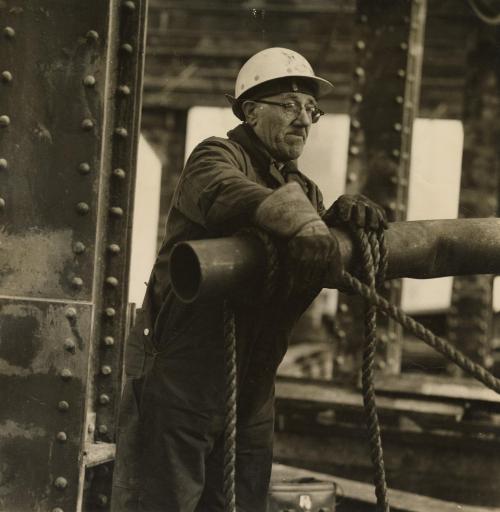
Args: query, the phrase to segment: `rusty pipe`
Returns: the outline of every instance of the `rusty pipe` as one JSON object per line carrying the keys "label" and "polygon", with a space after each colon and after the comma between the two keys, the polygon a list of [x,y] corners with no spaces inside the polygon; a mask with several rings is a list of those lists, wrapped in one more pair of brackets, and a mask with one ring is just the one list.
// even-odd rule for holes
{"label": "rusty pipe", "polygon": [[[462,219],[397,222],[391,223],[386,233],[389,255],[387,279],[406,277],[424,279],[447,276],[473,274],[500,274],[500,218]],[[182,301],[191,302],[200,297],[225,296],[236,290],[242,290],[264,277],[265,253],[260,241],[244,236],[208,240],[181,242],[174,247],[171,257],[170,273],[174,291]],[[344,232],[335,228],[330,231],[339,243],[342,266],[351,272],[356,264],[355,250],[351,238]],[[326,278],[325,287],[334,289],[337,285],[330,276]]]}

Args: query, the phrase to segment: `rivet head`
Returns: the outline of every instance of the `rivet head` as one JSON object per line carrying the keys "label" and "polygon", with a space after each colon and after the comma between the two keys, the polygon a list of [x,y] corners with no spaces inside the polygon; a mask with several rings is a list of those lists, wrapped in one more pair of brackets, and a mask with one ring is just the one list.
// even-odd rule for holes
{"label": "rivet head", "polygon": [[56,438],[59,442],[63,442],[62,443],[67,441],[67,435],[65,432],[61,431],[56,434]]}
{"label": "rivet head", "polygon": [[115,244],[110,244],[108,247],[108,251],[113,254],[118,254],[121,250],[119,245]]}
{"label": "rivet head", "polygon": [[111,374],[112,372],[112,368],[108,365],[103,365],[101,368],[101,374],[105,376],[107,376]]}
{"label": "rivet head", "polygon": [[77,316],[77,312],[75,308],[69,307],[65,310],[65,315],[68,319],[72,319],[76,317]]}
{"label": "rivet head", "polygon": [[4,36],[7,38],[11,39],[15,37],[15,30],[11,27],[5,27],[4,30]]}
{"label": "rivet head", "polygon": [[363,99],[363,98],[362,94],[358,93],[357,93],[353,95],[353,101],[357,103],[361,103]]}
{"label": "rivet head", "polygon": [[125,171],[121,168],[117,168],[113,170],[113,175],[118,178],[123,179],[127,176],[126,175]]}
{"label": "rivet head", "polygon": [[355,129],[359,129],[361,126],[361,124],[359,120],[357,119],[352,119],[351,122],[351,126]]}
{"label": "rivet head", "polygon": [[360,152],[360,150],[358,146],[351,146],[349,150],[351,155],[358,155]]}
{"label": "rivet head", "polygon": [[398,132],[400,132],[402,130],[402,126],[401,123],[395,123],[393,126],[394,130]]}
{"label": "rivet head", "polygon": [[400,49],[404,51],[408,50],[408,43],[406,42],[401,42],[400,45]]}
{"label": "rivet head", "polygon": [[10,120],[9,116],[5,115],[1,115],[0,118],[0,127],[6,127],[10,125]]}
{"label": "rivet head", "polygon": [[53,507],[52,512],[64,512],[64,510],[62,508],[58,507],[54,508]]}
{"label": "rivet head", "polygon": [[4,199],[2,198],[0,198],[0,210],[4,210],[6,205],[6,203]]}
{"label": "rivet head", "polygon": [[89,131],[94,127],[94,123],[92,119],[87,118],[82,121],[81,126],[85,131]]}
{"label": "rivet head", "polygon": [[398,158],[400,155],[400,150],[398,149],[393,149],[391,153],[393,157]]}
{"label": "rivet head", "polygon": [[86,75],[83,80],[83,84],[87,87],[92,87],[96,84],[96,80],[94,76],[92,75]]}
{"label": "rivet head", "polygon": [[127,138],[128,136],[128,132],[126,128],[122,127],[119,127],[115,129],[115,133],[118,137],[123,138]]}
{"label": "rivet head", "polygon": [[391,184],[396,185],[397,185],[399,181],[398,176],[391,176],[390,179]]}
{"label": "rivet head", "polygon": [[397,76],[401,78],[404,78],[406,75],[406,71],[403,69],[399,69],[397,72]]}
{"label": "rivet head", "polygon": [[69,407],[69,403],[66,401],[61,401],[58,403],[58,407],[59,411],[64,412],[68,411],[70,406]]}
{"label": "rivet head", "polygon": [[73,277],[71,281],[71,283],[74,288],[79,289],[83,286],[83,279],[79,277]]}
{"label": "rivet head", "polygon": [[107,425],[103,424],[102,424],[98,426],[98,432],[103,435],[107,434],[108,433],[108,429]]}
{"label": "rivet head", "polygon": [[98,33],[95,30],[91,30],[87,32],[86,37],[88,41],[96,42],[99,38],[99,37]]}
{"label": "rivet head", "polygon": [[0,158],[0,170],[7,170],[8,168],[8,161],[6,159],[2,158]]}
{"label": "rivet head", "polygon": [[355,71],[355,75],[360,78],[365,76],[365,70],[361,67],[356,67]]}
{"label": "rivet head", "polygon": [[355,172],[349,172],[347,176],[347,182],[349,183],[353,183],[357,181],[357,176]]}
{"label": "rivet head", "polygon": [[119,217],[123,216],[124,212],[122,208],[121,207],[113,206],[114,207],[110,207],[110,213],[115,216]]}
{"label": "rivet head", "polygon": [[117,287],[119,283],[118,279],[116,277],[110,276],[108,277],[107,277],[105,281],[107,285],[111,286],[112,287]]}
{"label": "rivet head", "polygon": [[133,52],[133,48],[131,44],[127,43],[125,43],[121,45],[120,49],[124,52],[130,54]]}
{"label": "rivet head", "polygon": [[77,204],[76,208],[78,213],[82,215],[84,215],[88,213],[90,209],[89,205],[88,204],[84,202],[81,202]]}
{"label": "rivet head", "polygon": [[123,2],[123,7],[128,10],[130,11],[134,11],[136,8],[136,6],[134,2],[130,0],[125,0],[127,1]]}
{"label": "rivet head", "polygon": [[103,342],[105,346],[109,347],[113,346],[115,342],[113,337],[111,336],[106,336],[105,338],[104,336]]}
{"label": "rivet head", "polygon": [[86,162],[81,162],[83,163],[79,164],[78,169],[79,173],[84,175],[89,174],[91,169],[90,164]]}
{"label": "rivet head", "polygon": [[61,371],[61,377],[63,380],[67,380],[71,379],[72,375],[72,373],[70,369],[69,369],[66,368]]}
{"label": "rivet head", "polygon": [[98,503],[100,507],[106,507],[108,504],[108,498],[107,496],[103,494],[99,494],[97,500]]}
{"label": "rivet head", "polygon": [[57,477],[54,482],[54,485],[57,489],[62,490],[66,489],[68,485],[68,482],[66,478],[62,477]]}
{"label": "rivet head", "polygon": [[403,96],[396,96],[395,99],[396,103],[401,104],[403,104],[404,99]]}
{"label": "rivet head", "polygon": [[75,342],[71,339],[69,338],[64,341],[64,349],[69,352],[75,352],[76,346]]}
{"label": "rivet head", "polygon": [[148,336],[150,332],[149,328],[145,328],[143,331],[144,336]]}
{"label": "rivet head", "polygon": [[120,85],[117,89],[118,93],[123,96],[128,96],[131,94],[131,90],[129,86],[125,85]]}
{"label": "rivet head", "polygon": [[85,252],[86,248],[84,244],[83,243],[78,241],[73,245],[73,252],[77,254],[81,254],[81,253]]}
{"label": "rivet head", "polygon": [[110,307],[105,309],[105,315],[110,318],[114,317],[116,314],[116,310],[113,308]]}
{"label": "rivet head", "polygon": [[364,41],[362,40],[358,40],[356,43],[356,48],[359,50],[364,50],[366,47],[366,45]]}
{"label": "rivet head", "polygon": [[1,78],[4,83],[8,83],[12,82],[13,78],[13,76],[11,72],[7,70],[6,70],[1,73]]}
{"label": "rivet head", "polygon": [[102,405],[106,405],[110,403],[110,399],[109,395],[105,394],[101,394],[99,397],[99,403]]}
{"label": "rivet head", "polygon": [[93,434],[95,431],[95,427],[94,423],[89,423],[87,427],[87,431],[89,434]]}
{"label": "rivet head", "polygon": [[345,313],[349,311],[349,306],[347,304],[343,303],[341,305],[340,303],[339,310],[343,313]]}

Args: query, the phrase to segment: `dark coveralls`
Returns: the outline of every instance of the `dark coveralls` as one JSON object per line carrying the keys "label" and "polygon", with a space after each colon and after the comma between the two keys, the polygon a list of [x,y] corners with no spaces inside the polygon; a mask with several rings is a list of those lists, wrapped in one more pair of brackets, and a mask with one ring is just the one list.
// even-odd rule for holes
{"label": "dark coveralls", "polygon": [[[127,382],[122,401],[113,497],[113,510],[136,510],[135,497],[126,494],[133,488],[138,488],[139,510],[173,512],[208,511],[223,511],[223,437],[225,382],[223,336],[223,299],[183,304],[173,293],[168,274],[169,257],[173,246],[179,241],[225,236],[252,225],[252,217],[257,207],[273,190],[292,180],[297,181],[320,214],[325,212],[319,188],[291,164],[280,170],[249,127],[243,124],[228,133],[228,139],[211,137],[197,146],[188,160],[175,193],[167,224],[166,237],[152,272],[143,306],[143,315],[136,324],[136,336],[131,336],[126,355]],[[292,293],[286,300],[277,298],[265,309],[248,301],[234,302],[237,339],[238,395],[236,490],[238,511],[265,512],[267,491],[271,472],[274,412],[274,386],[276,371],[286,351],[290,332],[295,322],[312,300],[311,294]]]}

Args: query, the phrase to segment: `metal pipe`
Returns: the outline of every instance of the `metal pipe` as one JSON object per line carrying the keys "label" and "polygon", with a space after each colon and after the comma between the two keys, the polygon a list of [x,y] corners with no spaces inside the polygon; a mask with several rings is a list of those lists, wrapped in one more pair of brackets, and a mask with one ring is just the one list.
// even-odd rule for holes
{"label": "metal pipe", "polygon": [[[389,254],[387,279],[406,277],[424,279],[447,276],[473,274],[500,274],[500,219],[488,218],[484,219],[465,219],[395,222],[390,224],[386,237]],[[170,273],[174,291],[182,301],[191,302],[200,297],[218,296],[223,297],[254,284],[265,277],[265,251],[260,241],[249,237],[238,237],[182,242],[174,247],[171,257]],[[354,271],[357,262],[356,251],[349,235],[340,229],[334,228],[330,232],[338,240],[343,267],[348,271]],[[325,287],[330,288],[337,287],[331,276],[326,278]]]}

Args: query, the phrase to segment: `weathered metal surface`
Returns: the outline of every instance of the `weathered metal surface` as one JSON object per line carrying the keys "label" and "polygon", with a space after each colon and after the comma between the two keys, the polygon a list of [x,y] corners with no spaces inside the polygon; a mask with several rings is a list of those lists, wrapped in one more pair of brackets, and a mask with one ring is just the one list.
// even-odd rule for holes
{"label": "weathered metal surface", "polygon": [[85,425],[84,394],[87,378],[92,308],[90,304],[22,300],[16,299],[1,299],[0,304],[0,385],[2,400],[0,411],[0,511],[47,511],[59,507],[64,510],[74,510],[78,494],[79,460]]}
{"label": "weathered metal surface", "polygon": [[[488,218],[401,222],[391,223],[386,233],[386,238],[389,255],[388,260],[387,279],[406,277],[423,279],[455,275],[496,273],[500,271],[500,219]],[[257,239],[246,237],[235,237],[200,241],[182,242],[176,245],[172,253],[170,269],[174,290],[181,299],[190,302],[203,295],[213,295],[224,296],[258,278],[263,278],[265,249]],[[331,233],[338,240],[343,268],[352,272],[358,263],[351,239],[342,230],[332,229]],[[337,284],[333,273],[325,279],[324,287],[336,288]]]}

